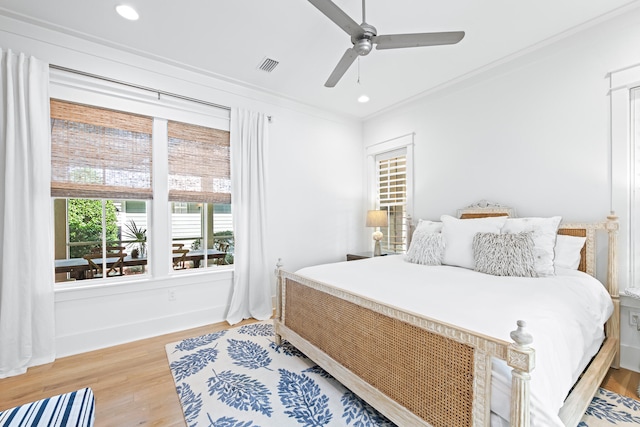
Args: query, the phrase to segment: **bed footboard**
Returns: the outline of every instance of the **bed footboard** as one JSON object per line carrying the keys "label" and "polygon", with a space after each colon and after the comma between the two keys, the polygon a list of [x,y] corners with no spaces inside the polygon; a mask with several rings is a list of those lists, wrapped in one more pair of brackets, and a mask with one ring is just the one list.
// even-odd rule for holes
{"label": "bed footboard", "polygon": [[519,344],[513,344],[484,336],[427,318],[400,311],[396,309],[281,270],[278,282],[278,311],[275,323],[276,335],[289,341],[341,382],[398,425],[419,425],[440,427],[473,426],[489,426],[491,365],[492,356],[506,361],[515,368],[513,384],[515,400],[512,404],[512,426],[524,427],[529,425],[528,386],[529,374],[534,366],[534,352],[528,346],[532,339],[524,329],[524,322],[514,334]]}

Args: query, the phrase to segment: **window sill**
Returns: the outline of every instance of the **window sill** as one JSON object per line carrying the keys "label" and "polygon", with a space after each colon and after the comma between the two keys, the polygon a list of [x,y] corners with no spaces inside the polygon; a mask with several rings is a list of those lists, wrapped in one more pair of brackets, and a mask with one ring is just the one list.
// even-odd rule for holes
{"label": "window sill", "polygon": [[78,285],[78,281],[58,282],[54,288],[56,302],[115,295],[139,292],[154,291],[161,289],[195,285],[206,283],[212,285],[218,282],[227,283],[232,280],[234,269],[230,266],[230,268],[220,269],[201,269],[204,271],[188,272],[178,271],[164,277],[153,277],[149,275],[140,278],[112,279],[105,280],[91,279],[86,281],[95,281],[95,283]]}

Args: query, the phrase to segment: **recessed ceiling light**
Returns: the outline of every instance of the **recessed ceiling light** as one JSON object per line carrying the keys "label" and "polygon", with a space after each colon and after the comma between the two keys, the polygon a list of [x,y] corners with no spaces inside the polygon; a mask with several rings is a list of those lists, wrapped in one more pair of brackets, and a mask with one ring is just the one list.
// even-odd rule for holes
{"label": "recessed ceiling light", "polygon": [[369,101],[371,99],[366,95],[362,95],[358,98],[358,102],[363,103],[365,103]]}
{"label": "recessed ceiling light", "polygon": [[132,7],[127,5],[117,5],[116,8],[117,13],[124,18],[130,20],[137,20],[139,19],[139,15],[136,10]]}

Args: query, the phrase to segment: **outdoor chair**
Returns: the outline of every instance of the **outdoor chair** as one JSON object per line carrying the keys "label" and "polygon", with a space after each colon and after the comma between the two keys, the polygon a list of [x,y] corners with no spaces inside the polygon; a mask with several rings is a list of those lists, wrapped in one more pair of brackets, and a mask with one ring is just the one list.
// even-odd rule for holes
{"label": "outdoor chair", "polygon": [[[103,262],[102,264],[103,254],[101,248],[95,248],[91,253],[86,255],[83,258],[89,263],[89,268],[86,273],[86,278],[94,278],[114,276],[124,275],[124,258],[128,255],[124,252],[125,248],[118,246],[106,246],[107,270],[106,274],[103,274]],[[112,263],[110,259],[116,259]],[[99,262],[94,261],[99,259]]]}
{"label": "outdoor chair", "polygon": [[173,262],[173,269],[182,269],[186,268],[186,256],[189,251],[188,249],[183,249],[184,244],[176,243],[172,244]]}
{"label": "outdoor chair", "polygon": [[229,246],[229,243],[220,241],[216,243],[217,249],[219,251],[224,253],[224,255],[215,259],[216,264],[219,265],[223,265],[227,264],[226,259],[226,254],[228,250]]}

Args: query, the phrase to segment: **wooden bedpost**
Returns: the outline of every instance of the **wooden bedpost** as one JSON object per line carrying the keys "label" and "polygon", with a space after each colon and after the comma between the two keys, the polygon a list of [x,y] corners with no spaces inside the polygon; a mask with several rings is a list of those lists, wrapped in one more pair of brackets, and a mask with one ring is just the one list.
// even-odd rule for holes
{"label": "wooden bedpost", "polygon": [[535,351],[529,346],[533,341],[533,337],[526,330],[526,322],[520,319],[517,323],[517,329],[509,334],[514,341],[508,349],[507,356],[507,362],[509,366],[513,368],[512,373],[512,388],[510,418],[510,425],[513,427],[529,427],[530,423],[530,374],[535,366]]}
{"label": "wooden bedpost", "polygon": [[611,366],[616,369],[619,368],[620,356],[620,310],[617,262],[617,238],[619,226],[618,217],[613,211],[607,217],[606,228],[608,232],[608,259],[607,282],[606,286],[608,291],[611,296],[614,308],[611,316],[606,325],[606,337],[617,340],[616,353]]}
{"label": "wooden bedpost", "polygon": [[[276,278],[276,320],[283,321],[282,312],[282,275],[281,273],[283,265],[279,257],[276,266],[275,272]],[[275,344],[279,346],[282,344],[282,338],[280,334],[276,333],[275,336]]]}

